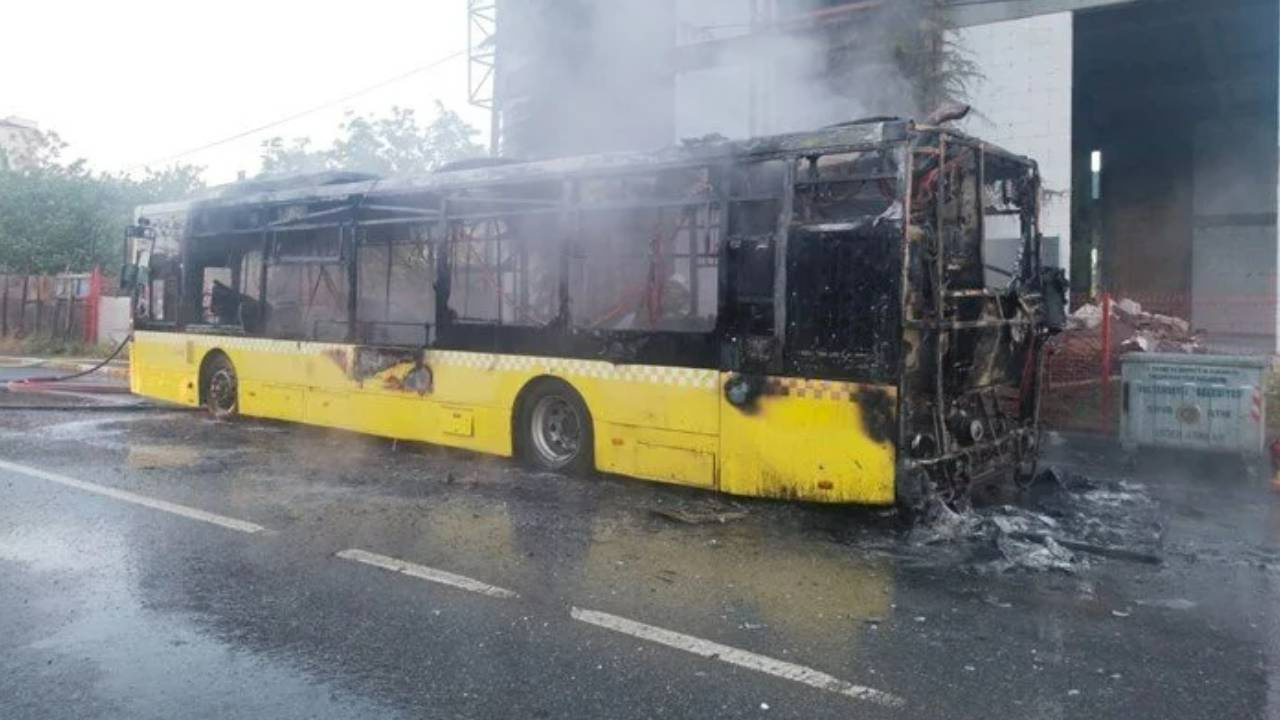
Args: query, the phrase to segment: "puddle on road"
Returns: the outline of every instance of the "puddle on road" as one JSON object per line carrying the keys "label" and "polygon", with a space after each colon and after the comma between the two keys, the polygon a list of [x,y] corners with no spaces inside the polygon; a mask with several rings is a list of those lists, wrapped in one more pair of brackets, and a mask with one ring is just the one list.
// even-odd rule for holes
{"label": "puddle on road", "polygon": [[[112,524],[50,523],[35,527],[25,527],[0,535],[0,558],[26,566],[21,582],[42,592],[33,593],[20,612],[31,612],[44,623],[27,623],[21,631],[25,640],[10,658],[10,671],[21,677],[24,666],[39,668],[40,674],[55,678],[66,691],[55,703],[71,714],[97,715],[86,708],[110,708],[114,717],[174,717],[179,696],[184,708],[217,708],[234,695],[250,715],[275,718],[346,717],[398,717],[393,708],[352,692],[237,641],[208,632],[198,615],[148,608],[146,597],[155,590],[138,576],[151,572],[146,553],[139,553],[128,531]],[[267,687],[270,693],[251,690]]]}
{"label": "puddle on road", "polygon": [[[592,513],[608,508],[656,538],[664,527],[673,538],[714,537],[725,532],[675,522],[710,503],[707,495],[636,481],[605,481],[618,488],[618,496],[608,498],[597,483],[528,473],[509,461],[409,445],[410,452],[395,452],[390,441],[343,432],[255,421],[221,423],[188,412],[84,418],[49,423],[41,429],[43,439],[117,451],[126,467],[146,471],[180,470],[217,474],[233,507],[253,511],[265,505],[277,516],[294,520],[321,515],[331,522],[348,523],[403,513],[419,517],[433,506],[415,501],[434,493],[516,494],[516,501],[545,508],[549,488],[561,513],[587,502]],[[945,517],[943,522],[906,533],[891,520],[867,511],[844,514],[827,509],[758,501],[734,501],[733,512],[712,514],[737,523],[746,509],[746,527],[765,532],[771,547],[791,541],[808,548],[824,539],[882,556],[895,557],[917,566],[962,567],[982,572],[1035,571],[1078,572],[1100,558],[1082,544],[1152,556],[1161,550],[1161,528],[1154,503],[1142,485],[1130,482],[1095,482],[1080,474],[1057,474],[1009,506],[999,505]],[[467,522],[450,523],[448,508],[438,511],[441,525],[461,537]],[[607,546],[616,528],[595,529]],[[662,512],[667,520],[655,520],[651,512]],[[654,548],[659,557],[668,554],[665,548]]]}
{"label": "puddle on road", "polygon": [[19,563],[39,572],[79,572],[93,574],[98,582],[123,583],[127,578],[127,545],[120,529],[105,523],[86,525],[69,522],[34,525],[14,525],[0,535],[0,560]]}
{"label": "puddle on road", "polygon": [[202,458],[202,451],[183,445],[147,445],[132,443],[127,445],[126,463],[131,467],[142,469],[188,468],[199,463]]}
{"label": "puddle on road", "polygon": [[[612,478],[575,479],[526,472],[507,461],[433,450],[394,452],[385,441],[350,434],[254,422],[215,423],[188,413],[80,419],[47,425],[43,439],[121,449],[127,467],[180,483],[190,479],[190,469],[218,460],[216,482],[192,483],[193,492],[210,493],[219,512],[277,519],[282,541],[306,546],[323,563],[334,550],[359,547],[513,588],[545,606],[580,605],[739,644],[802,649],[804,659],[837,670],[874,648],[875,626],[894,623],[932,643],[948,642],[959,632],[919,607],[951,613],[960,598],[974,599],[971,613],[1026,605],[1049,625],[1063,622],[1066,593],[1045,602],[1035,595],[1061,573],[1078,573],[1068,583],[1104,587],[1087,600],[1091,612],[1116,590],[1095,579],[1094,566],[1126,562],[1022,537],[1035,535],[1159,554],[1165,550],[1162,516],[1148,486],[1128,480],[1071,475],[1017,498],[1018,505],[990,505],[953,518],[949,537],[906,532],[882,512],[735,499],[726,520],[699,524],[653,514],[655,507],[706,509],[721,497],[680,488]],[[214,581],[194,575],[163,580],[167,586],[194,593],[183,607],[216,617],[228,608],[208,604]],[[1149,594],[1132,607],[1186,614],[1209,603],[1175,594]],[[221,650],[238,645],[187,633],[190,618],[175,614],[183,641]],[[11,556],[32,556],[34,535],[6,549]],[[1013,575],[1003,583],[984,577],[960,588],[964,575]],[[141,618],[129,616],[121,622],[144,635]],[[60,647],[87,635],[91,628],[59,638]],[[134,644],[133,651],[165,653],[147,641]]]}
{"label": "puddle on road", "polygon": [[[305,510],[308,525],[335,547],[364,549],[510,587],[542,604],[583,606],[717,637],[736,632],[762,634],[820,657],[846,657],[868,624],[887,621],[893,614],[894,575],[891,562],[883,558],[866,558],[838,544],[770,531],[752,523],[692,527],[663,520],[590,486],[589,482],[544,477],[550,496],[564,488],[564,503],[549,503],[459,491],[418,498],[380,496],[340,499]],[[365,509],[359,514],[348,513],[347,506],[359,502]]]}

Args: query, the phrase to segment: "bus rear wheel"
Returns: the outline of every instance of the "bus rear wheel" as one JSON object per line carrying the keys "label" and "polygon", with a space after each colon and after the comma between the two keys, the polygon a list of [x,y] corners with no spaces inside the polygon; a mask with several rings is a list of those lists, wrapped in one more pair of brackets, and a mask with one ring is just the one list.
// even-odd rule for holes
{"label": "bus rear wheel", "polygon": [[210,359],[206,369],[204,395],[206,408],[215,419],[224,420],[234,417],[238,412],[238,381],[234,367],[227,357],[219,355]]}
{"label": "bus rear wheel", "polygon": [[536,469],[573,474],[584,474],[593,468],[593,438],[591,417],[583,400],[571,387],[561,381],[543,381],[531,388],[521,407],[521,414],[517,427],[517,443],[523,459]]}

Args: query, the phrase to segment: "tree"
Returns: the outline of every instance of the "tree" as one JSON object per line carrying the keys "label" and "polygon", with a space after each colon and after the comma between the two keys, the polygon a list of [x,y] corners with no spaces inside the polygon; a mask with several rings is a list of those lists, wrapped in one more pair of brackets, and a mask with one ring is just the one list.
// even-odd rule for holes
{"label": "tree", "polygon": [[329,168],[330,158],[326,152],[310,150],[311,140],[307,138],[295,138],[287,143],[283,138],[276,136],[262,142],[260,146],[261,175],[279,175],[318,172]]}
{"label": "tree", "polygon": [[203,186],[200,167],[179,164],[159,171],[147,170],[141,178],[90,172],[82,158],[66,164],[60,158],[65,145],[54,132],[40,135],[32,161],[19,168],[0,162],[0,272],[30,274],[83,271],[99,264],[111,269],[117,264],[123,235],[137,205],[182,197]]}
{"label": "tree", "polygon": [[906,25],[895,47],[895,60],[900,70],[911,83],[917,110],[923,117],[947,104],[964,104],[968,101],[970,83],[982,78],[979,66],[964,47],[957,41],[948,17],[948,3],[943,0],[916,0],[912,9],[912,21]]}
{"label": "tree", "polygon": [[424,127],[420,125],[413,109],[393,106],[386,117],[367,117],[349,113],[339,126],[340,135],[327,150],[312,150],[309,138],[297,138],[287,141],[279,136],[261,142],[262,175],[318,172],[322,170],[345,170],[367,172],[384,176],[430,172],[448,162],[482,155],[485,149],[473,140],[479,132],[437,101],[435,118]]}
{"label": "tree", "polygon": [[29,137],[24,136],[23,142],[24,146],[14,159],[10,156],[0,147],[0,171],[16,170],[22,167],[40,167],[58,164],[62,150],[67,146],[57,134],[51,131],[35,131],[33,136]]}

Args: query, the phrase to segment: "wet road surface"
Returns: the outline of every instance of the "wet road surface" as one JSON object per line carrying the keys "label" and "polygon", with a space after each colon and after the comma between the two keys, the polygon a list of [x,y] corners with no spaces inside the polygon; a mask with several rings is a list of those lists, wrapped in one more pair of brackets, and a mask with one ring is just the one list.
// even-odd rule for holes
{"label": "wet road surface", "polygon": [[[220,423],[183,411],[23,411],[9,407],[0,417],[0,718],[444,717],[1273,718],[1280,712],[1280,500],[1233,467],[1157,458],[1128,473],[1118,459],[1082,441],[1059,442],[1053,451],[1062,469],[1104,484],[1082,495],[1099,518],[1124,517],[1133,544],[1160,556],[1159,565],[1083,555],[1069,572],[1029,570],[986,562],[965,537],[924,543],[878,511],[720,499],[694,491],[613,478],[574,479],[527,472],[512,463],[322,430],[254,421]],[[702,511],[729,511],[727,523],[687,524],[654,511]]]}

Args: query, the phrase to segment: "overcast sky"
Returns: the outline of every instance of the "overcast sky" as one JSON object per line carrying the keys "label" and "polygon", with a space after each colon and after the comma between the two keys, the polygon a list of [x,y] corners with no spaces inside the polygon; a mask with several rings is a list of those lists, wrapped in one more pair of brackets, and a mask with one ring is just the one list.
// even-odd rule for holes
{"label": "overcast sky", "polygon": [[[3,3],[4,40],[0,40],[0,116],[19,115],[57,132],[69,143],[68,156],[87,158],[95,169],[115,171],[162,159],[353,93],[466,48],[466,0],[364,0],[354,3],[293,0],[43,0]],[[466,55],[341,105],[228,144],[182,157],[182,161],[206,166],[210,183],[234,179],[237,170],[256,173],[258,143],[269,136],[309,136],[320,146],[331,142],[345,110],[381,114],[394,105],[416,108],[423,122],[433,116],[433,103],[438,98],[487,135],[488,113],[467,104]]]}

